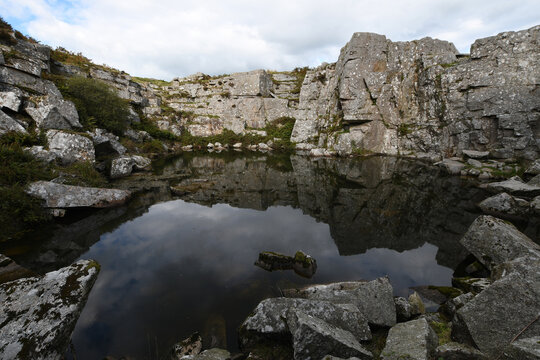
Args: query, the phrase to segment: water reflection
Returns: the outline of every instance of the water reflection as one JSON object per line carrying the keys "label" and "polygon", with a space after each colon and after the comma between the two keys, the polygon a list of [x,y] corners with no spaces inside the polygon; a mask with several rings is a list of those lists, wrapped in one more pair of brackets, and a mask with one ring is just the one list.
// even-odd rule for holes
{"label": "water reflection", "polygon": [[[23,252],[18,247],[0,249],[28,268],[42,272],[64,266],[80,257],[98,259],[103,268],[73,336],[79,359],[92,359],[112,355],[151,359],[179,340],[198,330],[205,335],[206,344],[236,348],[236,328],[258,302],[265,297],[278,296],[280,288],[323,282],[368,279],[389,275],[397,295],[406,295],[412,285],[449,285],[452,271],[467,254],[457,242],[479,213],[475,205],[488,195],[460,178],[441,176],[437,168],[418,162],[388,157],[374,157],[367,159],[311,159],[303,157],[220,154],[202,156],[188,154],[164,162],[153,176],[137,180],[129,179],[118,182],[116,186],[130,188],[140,186],[153,190],[138,196],[126,206],[97,212],[58,226],[53,235],[26,248],[31,250]],[[267,272],[252,265],[260,252],[266,250],[289,254],[302,250],[316,258],[318,267],[313,279],[303,279],[287,271]],[[525,224],[521,229],[534,238],[538,232],[538,224]],[[169,185],[182,190],[171,193]],[[193,186],[194,181],[205,186]]]}

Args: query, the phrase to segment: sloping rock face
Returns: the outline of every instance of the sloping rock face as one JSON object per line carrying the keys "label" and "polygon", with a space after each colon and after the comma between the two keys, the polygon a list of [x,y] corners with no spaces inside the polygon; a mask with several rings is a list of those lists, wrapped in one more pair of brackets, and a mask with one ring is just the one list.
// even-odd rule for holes
{"label": "sloping rock face", "polygon": [[87,260],[82,260],[72,265],[49,273],[42,277],[34,277],[17,280],[0,285],[0,358],[8,360],[13,359],[61,359],[67,349],[73,330],[99,272],[99,265],[93,261]]}
{"label": "sloping rock face", "polygon": [[381,153],[418,155],[425,153],[435,156],[450,156],[466,150],[489,151],[491,156],[502,158],[521,157],[534,160],[539,154],[539,129],[538,125],[540,103],[537,84],[540,71],[540,57],[538,40],[539,26],[527,30],[503,33],[493,37],[478,40],[472,45],[470,57],[459,57],[454,46],[447,42],[426,38],[411,42],[393,42],[380,35],[369,33],[356,33],[344,48],[335,66],[324,66],[308,72],[303,83],[294,131],[291,139],[296,142],[315,142],[344,154],[350,154],[356,149]]}
{"label": "sloping rock face", "polygon": [[100,208],[119,205],[125,202],[132,193],[126,190],[95,188],[66,185],[45,181],[39,181],[30,184],[27,189],[27,193],[33,196],[43,199],[46,207],[51,208],[93,207]]}

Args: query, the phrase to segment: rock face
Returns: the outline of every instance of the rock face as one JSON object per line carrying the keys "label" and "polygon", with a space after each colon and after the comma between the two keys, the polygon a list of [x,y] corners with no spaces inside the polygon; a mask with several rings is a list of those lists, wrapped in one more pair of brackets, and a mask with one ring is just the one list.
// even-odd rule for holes
{"label": "rock face", "polygon": [[45,181],[39,181],[30,184],[27,189],[27,193],[35,197],[42,198],[45,202],[45,206],[49,208],[61,208],[90,207],[101,208],[119,205],[123,203],[130,197],[131,193],[125,190],[96,188],[85,187],[66,185]]}
{"label": "rock face", "polygon": [[519,359],[522,360],[535,360],[540,359],[540,336],[535,336],[533,337],[519,339],[510,344],[504,352],[505,358],[515,360]]}
{"label": "rock face", "polygon": [[373,355],[370,352],[363,348],[354,335],[347,331],[329,324],[324,321],[312,316],[306,314],[298,310],[291,310],[287,318],[287,324],[293,336],[294,360],[320,359],[326,355],[332,355],[346,358],[355,356],[360,359],[372,359]]}
{"label": "rock face", "polygon": [[82,260],[75,264],[47,274],[42,277],[35,277],[22,279],[0,285],[0,348],[0,358],[5,359],[58,359],[62,358],[68,346],[72,332],[98,274],[99,266],[94,261]]}
{"label": "rock face", "polygon": [[398,324],[390,329],[385,346],[381,354],[381,359],[388,360],[408,359],[421,360],[428,360],[432,358],[435,353],[436,346],[438,345],[438,339],[436,334],[431,328],[425,318],[420,319]]}
{"label": "rock face", "polygon": [[502,220],[489,216],[479,216],[473,223],[460,242],[464,246],[472,253],[473,253],[480,262],[491,270],[496,266],[523,256],[531,256],[540,257],[540,246],[519,231],[512,225]]}
{"label": "rock face", "polygon": [[384,277],[368,282],[349,282],[335,283],[327,285],[315,285],[300,290],[294,289],[288,290],[284,292],[285,296],[311,299],[329,301],[335,304],[354,304],[367,318],[369,323],[380,326],[392,326],[396,324],[396,311],[393,296],[393,290],[388,278]]}

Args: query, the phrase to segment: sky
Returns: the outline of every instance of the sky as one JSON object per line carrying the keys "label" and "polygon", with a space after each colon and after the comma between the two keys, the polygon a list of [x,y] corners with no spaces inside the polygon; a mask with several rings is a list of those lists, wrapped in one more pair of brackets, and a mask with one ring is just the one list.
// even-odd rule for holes
{"label": "sky", "polygon": [[19,31],[53,47],[61,46],[73,52],[81,52],[98,64],[104,64],[126,71],[132,75],[168,80],[198,72],[213,75],[258,69],[287,70],[304,66],[314,67],[324,62],[336,62],[341,49],[355,32],[373,32],[386,35],[392,41],[408,41],[428,36],[453,42],[461,52],[467,53],[475,39],[490,36],[505,31],[526,29],[540,24],[540,0],[534,0],[345,0],[264,0],[73,0],[0,0],[0,15]]}

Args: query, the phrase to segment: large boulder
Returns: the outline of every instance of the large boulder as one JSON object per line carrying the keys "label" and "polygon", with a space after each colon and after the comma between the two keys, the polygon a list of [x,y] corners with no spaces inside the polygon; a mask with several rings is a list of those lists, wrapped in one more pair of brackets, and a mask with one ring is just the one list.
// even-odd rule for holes
{"label": "large boulder", "polygon": [[21,92],[18,88],[14,88],[8,91],[0,91],[0,108],[5,108],[15,112],[18,112],[21,106],[22,102],[22,96]]}
{"label": "large boulder", "polygon": [[518,198],[503,192],[488,198],[478,204],[479,207],[484,213],[511,219],[526,217],[529,213],[529,202],[525,200]]}
{"label": "large boulder", "polygon": [[287,320],[291,309],[299,310],[306,314],[320,319],[334,326],[348,331],[354,335],[358,340],[367,340],[371,339],[371,333],[364,315],[355,306],[349,305],[335,305],[327,301],[323,301],[303,299],[281,298],[271,298],[262,301],[256,308],[251,316],[248,317],[241,326],[240,331],[240,341],[243,347],[263,337],[281,338],[288,336],[290,330],[287,325]]}
{"label": "large boulder", "polygon": [[120,155],[124,155],[127,150],[119,141],[119,137],[102,129],[96,129],[92,132],[87,132],[92,138],[94,145],[96,156],[108,155],[111,154]]}
{"label": "large boulder", "polygon": [[24,133],[26,134],[27,132],[24,127],[15,120],[2,111],[0,109],[0,136],[8,132],[12,132]]}
{"label": "large boulder", "polygon": [[99,266],[96,262],[89,260],[82,260],[72,265],[49,273],[42,277],[34,277],[21,279],[0,285],[0,358],[7,360],[16,359],[24,360],[29,359],[61,359],[68,347],[73,330],[99,272]]}
{"label": "large boulder", "polygon": [[112,160],[110,171],[110,177],[113,179],[124,177],[131,175],[132,171],[137,170],[147,170],[151,164],[151,160],[145,157],[137,155],[133,155],[129,156],[122,156]]}
{"label": "large boulder", "polygon": [[115,206],[122,204],[130,197],[131,193],[127,190],[96,188],[75,186],[59,184],[53,182],[43,181],[38,181],[30,184],[25,191],[32,196],[40,198],[45,201],[45,207],[50,208],[64,208],[87,207],[101,208]]}
{"label": "large boulder", "polygon": [[385,347],[381,353],[381,359],[386,360],[408,359],[413,360],[431,360],[438,344],[438,337],[425,318],[420,319],[409,321],[404,323],[400,323],[391,328],[388,334]]}
{"label": "large boulder", "polygon": [[87,137],[83,135],[56,130],[48,130],[46,134],[48,140],[49,150],[63,165],[68,165],[77,161],[87,161],[92,163],[95,162],[95,150],[92,141]]}
{"label": "large boulder", "polygon": [[75,106],[71,101],[67,101],[59,97],[52,95],[47,95],[28,102],[25,110],[36,123],[39,128],[44,129],[59,129],[63,130],[80,129],[82,126],[79,121],[79,117]]}
{"label": "large boulder", "polygon": [[479,216],[473,223],[460,241],[461,244],[475,256],[484,265],[491,270],[495,266],[522,256],[526,256],[531,255],[536,256],[540,256],[540,246],[519,231],[511,224],[505,221],[489,216]]}
{"label": "large boulder", "polygon": [[393,295],[393,289],[388,277],[382,277],[371,281],[363,281],[334,283],[326,285],[316,285],[307,287],[303,289],[291,289],[284,292],[285,296],[292,297],[329,301],[335,304],[354,304],[367,318],[369,323],[374,325],[391,327],[396,324],[396,310]]}
{"label": "large boulder", "polygon": [[518,176],[515,176],[505,181],[490,183],[485,186],[488,190],[496,193],[501,192],[505,192],[509,193],[513,195],[518,195],[529,197],[534,197],[540,195],[540,187],[538,186],[530,185],[526,183]]}
{"label": "large boulder", "polygon": [[361,345],[352,333],[330,324],[316,317],[304,313],[298,310],[290,310],[287,319],[287,324],[293,338],[294,360],[320,359],[326,355],[330,355],[347,358],[352,356],[362,359],[372,359],[373,355],[365,349]]}

